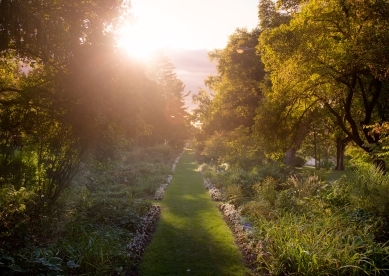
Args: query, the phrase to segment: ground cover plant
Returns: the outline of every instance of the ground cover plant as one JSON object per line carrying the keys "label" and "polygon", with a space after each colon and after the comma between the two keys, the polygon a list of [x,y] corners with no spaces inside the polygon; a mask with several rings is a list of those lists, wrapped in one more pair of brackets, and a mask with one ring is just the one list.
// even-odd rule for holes
{"label": "ground cover plant", "polygon": [[194,159],[194,152],[185,151],[177,165],[174,177],[166,192],[163,200],[158,202],[162,209],[162,215],[152,242],[146,250],[141,265],[140,275],[206,275],[246,275],[248,271],[243,262],[243,258],[235,244],[231,231],[227,226],[217,208],[217,202],[212,201],[207,191],[204,187],[202,177],[197,171],[197,165]]}
{"label": "ground cover plant", "polygon": [[[207,165],[200,166],[204,176],[217,185],[225,198],[238,213],[241,221],[245,221],[251,232],[249,242],[243,226],[232,226],[243,230],[235,231],[237,241],[242,243],[246,253],[251,255],[247,257],[256,274],[285,275],[389,275],[389,240],[386,191],[389,186],[389,177],[373,165],[364,164],[353,173],[344,174],[336,179],[331,171],[315,174],[310,170],[299,170],[297,174],[287,174],[282,177],[275,177],[273,165],[267,174],[266,168],[249,172],[220,171],[215,167]],[[229,205],[223,204],[222,211],[228,216],[231,212]]]}
{"label": "ground cover plant", "polygon": [[55,275],[131,275],[137,273],[137,266],[142,252],[149,239],[155,220],[159,215],[159,209],[152,206],[151,201],[158,187],[167,181],[173,163],[179,152],[168,146],[161,145],[152,147],[121,150],[116,157],[107,162],[94,161],[85,166],[84,170],[74,179],[72,186],[63,193],[56,203],[48,208],[31,211],[36,199],[34,193],[25,189],[15,190],[10,187],[2,188],[0,192],[1,206],[0,224],[1,228],[0,261],[0,269],[4,275],[30,274]]}

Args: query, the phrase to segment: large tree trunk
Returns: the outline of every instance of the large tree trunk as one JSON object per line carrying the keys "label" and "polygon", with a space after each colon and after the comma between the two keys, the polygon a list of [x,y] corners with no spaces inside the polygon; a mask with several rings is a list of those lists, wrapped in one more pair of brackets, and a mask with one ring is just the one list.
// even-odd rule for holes
{"label": "large tree trunk", "polygon": [[337,154],[336,161],[336,165],[335,170],[345,170],[344,163],[344,156],[345,150],[347,143],[351,140],[348,138],[341,139],[343,138],[337,138],[336,142]]}

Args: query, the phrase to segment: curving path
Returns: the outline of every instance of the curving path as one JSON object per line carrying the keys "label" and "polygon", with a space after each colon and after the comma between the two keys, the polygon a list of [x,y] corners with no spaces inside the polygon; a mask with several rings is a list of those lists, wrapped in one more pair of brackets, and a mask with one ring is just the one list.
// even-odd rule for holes
{"label": "curving path", "polygon": [[140,275],[144,276],[163,275],[206,275],[225,276],[234,275],[238,276],[249,275],[249,270],[245,267],[242,256],[234,241],[232,233],[222,217],[217,207],[217,203],[211,200],[208,191],[204,188],[201,176],[198,172],[193,152],[186,150],[178,162],[172,182],[167,189],[163,200],[159,203],[162,208],[162,214],[152,241],[146,250],[140,266]]}

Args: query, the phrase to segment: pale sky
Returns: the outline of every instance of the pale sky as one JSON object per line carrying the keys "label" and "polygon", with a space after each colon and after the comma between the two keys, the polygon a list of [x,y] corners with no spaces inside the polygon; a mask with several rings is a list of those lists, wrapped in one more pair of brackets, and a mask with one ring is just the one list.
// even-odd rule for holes
{"label": "pale sky", "polygon": [[[131,0],[132,12],[135,19],[125,30],[131,40],[123,40],[123,45],[130,54],[143,58],[156,49],[163,49],[166,55],[176,67],[176,73],[179,79],[183,81],[186,87],[185,92],[190,90],[195,94],[200,86],[204,89],[204,80],[208,74],[215,74],[215,64],[210,63],[207,56],[208,51],[218,48],[224,48],[230,35],[238,28],[246,28],[250,31],[257,26],[258,22],[257,12],[258,0]],[[185,100],[189,106],[191,98]]]}

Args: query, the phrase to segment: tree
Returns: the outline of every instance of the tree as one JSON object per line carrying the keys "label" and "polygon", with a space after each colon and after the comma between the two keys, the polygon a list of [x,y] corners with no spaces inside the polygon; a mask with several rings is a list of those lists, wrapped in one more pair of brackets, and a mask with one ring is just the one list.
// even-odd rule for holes
{"label": "tree", "polygon": [[[258,13],[259,25],[262,30],[268,30],[277,27],[282,24],[287,24],[291,18],[288,14],[279,12],[275,2],[271,0],[260,0],[258,7]],[[278,1],[279,8],[284,8],[286,10],[296,7],[295,0],[291,1]]]}
{"label": "tree", "polygon": [[[244,29],[237,29],[235,33],[229,37],[229,41],[225,49],[221,50],[216,50],[209,53],[210,61],[217,61],[217,66],[218,76],[210,76],[205,80],[205,84],[215,93],[210,106],[210,114],[211,118],[210,123],[213,131],[227,131],[232,130],[242,125],[246,127],[252,127],[255,115],[255,111],[262,97],[260,82],[264,78],[265,74],[263,65],[253,49],[256,45],[259,34],[258,28],[250,32]],[[240,54],[235,51],[239,47],[245,47],[252,49]]]}
{"label": "tree", "polygon": [[135,80],[142,80],[139,66],[124,59],[113,47],[113,36],[107,32],[106,28],[118,16],[122,6],[120,1],[32,1],[2,0],[0,13],[1,35],[0,117],[2,134],[0,143],[1,169],[1,185],[13,185],[17,188],[23,186],[37,192],[41,200],[50,203],[55,201],[77,171],[80,160],[97,144],[98,154],[102,157],[101,149],[111,153],[117,141],[125,135],[128,139],[134,136],[134,132],[140,128],[139,121],[134,118],[138,112],[137,101],[137,92],[138,84]]}
{"label": "tree", "polygon": [[387,56],[389,49],[384,41],[388,41],[388,19],[387,14],[389,10],[387,1],[350,1],[344,0],[322,1],[317,0],[306,3],[300,12],[294,15],[290,23],[265,32],[261,35],[259,48],[263,51],[263,60],[268,70],[270,70],[273,87],[272,97],[279,98],[289,95],[297,101],[302,100],[307,100],[327,108],[345,135],[357,145],[367,151],[371,152],[369,144],[376,144],[380,138],[369,136],[368,130],[364,126],[381,121],[387,117],[387,110],[379,107],[378,103],[387,98],[388,86],[386,74],[389,65],[377,57]]}
{"label": "tree", "polygon": [[146,74],[150,81],[154,83],[147,92],[144,99],[144,108],[143,112],[146,124],[150,125],[150,133],[141,139],[147,139],[149,143],[167,143],[174,144],[179,143],[188,137],[187,120],[188,115],[183,98],[190,94],[184,95],[184,91],[185,87],[183,83],[174,72],[175,67],[167,57],[161,52],[156,52],[150,60],[146,70]]}
{"label": "tree", "polygon": [[[246,167],[259,161],[262,156],[259,152],[257,146],[253,141],[251,127],[253,126],[256,109],[262,98],[262,93],[260,84],[265,76],[264,67],[259,58],[254,50],[260,32],[257,28],[249,32],[245,29],[238,29],[230,37],[227,46],[221,50],[215,50],[209,53],[210,60],[217,62],[217,75],[208,77],[204,82],[212,92],[211,96],[204,90],[200,90],[198,95],[193,96],[194,101],[200,105],[194,111],[193,123],[201,122],[201,133],[197,136],[201,149],[210,156],[216,153],[222,154],[215,159],[226,162],[235,167]],[[239,47],[247,48],[248,50],[242,53],[236,52]],[[223,141],[218,145],[218,141]]]}

